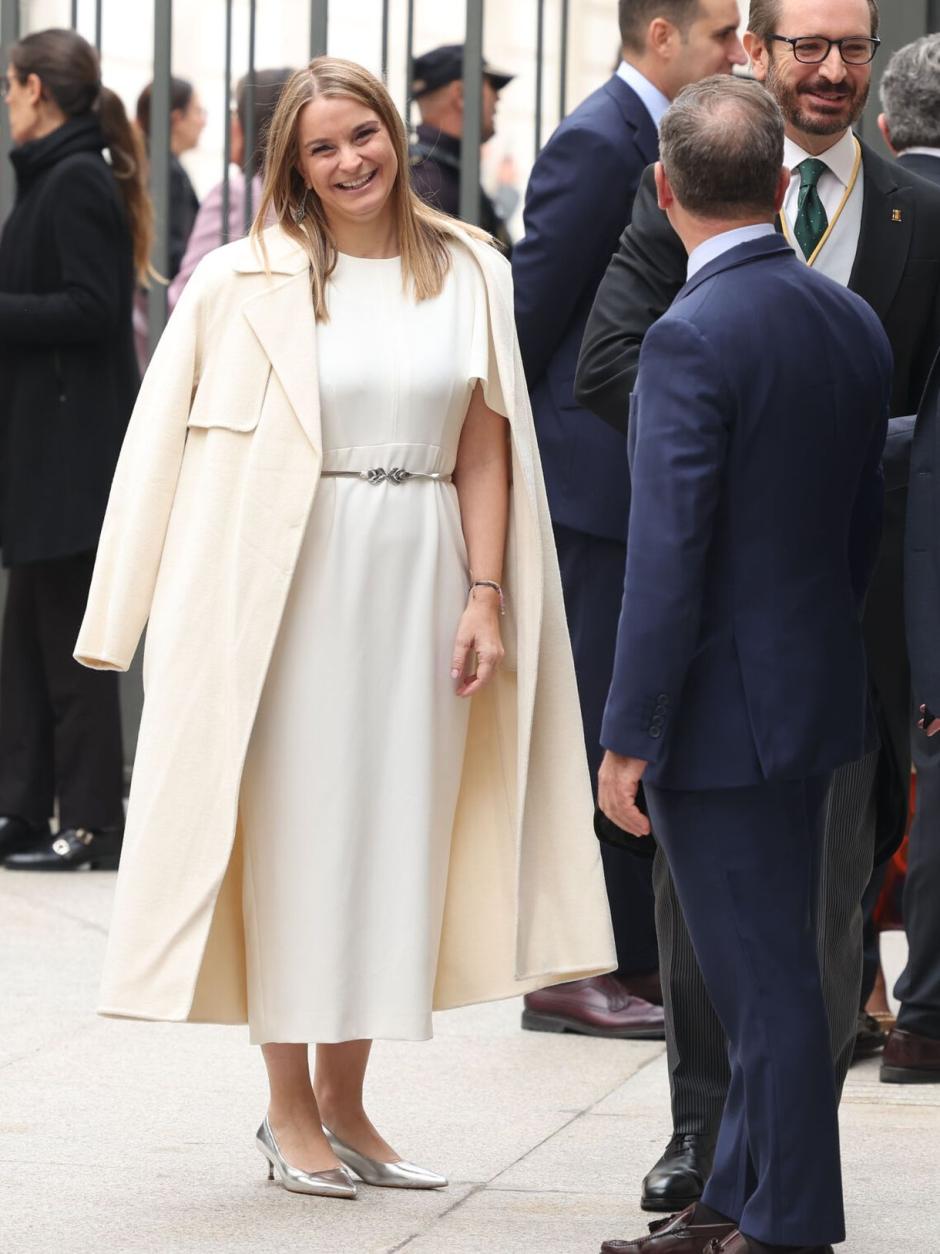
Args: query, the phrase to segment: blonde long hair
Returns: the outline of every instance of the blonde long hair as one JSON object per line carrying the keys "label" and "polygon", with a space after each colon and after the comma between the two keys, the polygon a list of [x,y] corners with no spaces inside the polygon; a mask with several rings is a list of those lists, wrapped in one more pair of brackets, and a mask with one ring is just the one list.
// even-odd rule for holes
{"label": "blonde long hair", "polygon": [[[301,110],[317,97],[350,97],[376,113],[388,132],[398,160],[398,172],[391,195],[398,228],[404,283],[410,284],[418,302],[440,294],[451,263],[449,244],[455,237],[455,220],[423,203],[411,188],[409,150],[406,128],[383,82],[357,63],[322,55],[294,73],[284,86],[268,131],[263,191],[251,232],[267,261],[263,233],[269,213],[287,235],[304,249],[310,260],[312,292],[317,321],[327,321],[326,285],[336,265],[338,251],[320,200],[312,190],[308,191],[298,168],[299,157],[298,127]],[[461,222],[460,229],[474,238],[492,243],[492,238],[480,229]],[[306,196],[306,214],[298,226],[294,215]]]}

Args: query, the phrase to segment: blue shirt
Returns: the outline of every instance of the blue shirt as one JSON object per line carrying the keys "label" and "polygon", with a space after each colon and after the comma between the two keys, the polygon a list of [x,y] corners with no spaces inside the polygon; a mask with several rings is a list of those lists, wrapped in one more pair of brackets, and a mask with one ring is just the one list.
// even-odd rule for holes
{"label": "blue shirt", "polygon": [[776,232],[772,223],[762,223],[728,230],[708,239],[693,250],[688,259],[687,279],[691,279],[698,271],[724,253],[739,245],[766,235],[772,235]]}
{"label": "blue shirt", "polygon": [[621,61],[616,73],[639,97],[657,128],[663,116],[670,106],[670,100],[641,73],[637,68],[627,61]]}

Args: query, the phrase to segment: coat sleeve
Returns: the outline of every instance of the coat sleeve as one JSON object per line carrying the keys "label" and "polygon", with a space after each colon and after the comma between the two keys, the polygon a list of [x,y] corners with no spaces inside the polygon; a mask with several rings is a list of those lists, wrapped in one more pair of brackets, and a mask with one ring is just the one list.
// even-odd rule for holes
{"label": "coat sleeve", "polygon": [[98,549],[86,610],[74,653],[76,660],[93,669],[126,670],[130,665],[149,614],[182,460],[191,402],[199,378],[203,315],[198,272],[171,318],[149,365],[124,441],[112,485]]}
{"label": "coat sleeve", "polygon": [[638,157],[631,166],[618,146],[588,126],[569,126],[555,133],[537,159],[527,189],[524,216],[524,236],[512,251],[516,323],[528,387],[533,388],[544,372],[589,284],[593,284],[610,259],[615,243],[629,218],[643,167]]}
{"label": "coat sleeve", "polygon": [[940,481],[940,360],[938,356],[928,383],[917,420],[913,444],[910,488],[908,497],[904,571],[905,593],[905,616],[915,705],[925,702],[935,715],[940,711],[940,528],[937,523],[940,512],[937,488]]}
{"label": "coat sleeve", "polygon": [[656,320],[667,310],[686,280],[687,258],[682,245],[657,203],[652,167],[645,172],[634,204],[632,221],[624,233],[597,292],[582,344],[575,383],[575,395],[578,402],[622,432],[626,430],[630,393],[634,387],[643,337]]}
{"label": "coat sleeve", "polygon": [[732,410],[719,361],[696,327],[675,317],[660,322],[646,337],[634,407],[635,443],[632,467],[632,496],[623,606],[618,635],[612,683],[603,721],[601,744],[616,753],[656,763],[663,756],[671,719],[678,710],[686,675],[698,643],[706,569],[725,466]]}
{"label": "coat sleeve", "polygon": [[52,220],[52,245],[57,255],[62,282],[58,290],[41,293],[0,293],[0,342],[33,346],[86,344],[104,340],[113,332],[125,299],[123,292],[127,277],[129,236],[114,206],[112,190],[103,180],[112,177],[103,162],[100,169],[88,162],[69,162],[56,184],[57,210]]}
{"label": "coat sleeve", "polygon": [[849,538],[849,556],[853,588],[860,606],[862,606],[877,562],[883,529],[886,470],[885,440],[891,428],[890,416],[893,358],[887,338],[880,325],[874,329],[878,337],[882,364],[883,392],[882,417],[873,430],[853,509]]}

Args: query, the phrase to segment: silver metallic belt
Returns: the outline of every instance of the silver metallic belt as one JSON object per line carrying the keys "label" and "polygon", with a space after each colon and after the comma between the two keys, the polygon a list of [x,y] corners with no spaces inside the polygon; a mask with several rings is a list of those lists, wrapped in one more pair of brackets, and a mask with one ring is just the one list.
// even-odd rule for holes
{"label": "silver metallic belt", "polygon": [[416,472],[410,472],[401,468],[393,467],[387,470],[379,467],[363,471],[324,470],[320,473],[325,477],[345,477],[361,479],[375,485],[386,482],[398,485],[412,479],[421,479],[439,482],[450,482],[452,478],[451,474]]}

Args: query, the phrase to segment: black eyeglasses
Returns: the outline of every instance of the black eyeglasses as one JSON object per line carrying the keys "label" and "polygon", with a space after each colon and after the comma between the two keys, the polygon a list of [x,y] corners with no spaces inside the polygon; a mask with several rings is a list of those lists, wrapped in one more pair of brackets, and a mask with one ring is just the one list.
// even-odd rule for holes
{"label": "black eyeglasses", "polygon": [[772,40],[786,43],[790,46],[797,61],[806,64],[821,64],[827,60],[833,47],[837,47],[844,63],[851,65],[864,65],[872,62],[882,41],[875,37],[850,37],[834,40],[819,36],[795,37],[785,37],[778,35],[771,35]]}

